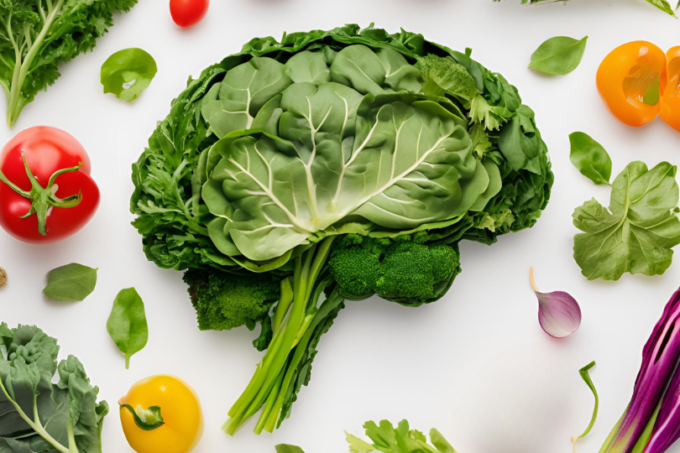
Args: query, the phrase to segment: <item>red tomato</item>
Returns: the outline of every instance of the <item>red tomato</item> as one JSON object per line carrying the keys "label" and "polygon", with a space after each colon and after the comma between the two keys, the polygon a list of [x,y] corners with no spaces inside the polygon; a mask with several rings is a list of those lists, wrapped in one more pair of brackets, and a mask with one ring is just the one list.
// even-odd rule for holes
{"label": "red tomato", "polygon": [[207,12],[209,5],[209,0],[170,0],[170,10],[172,18],[177,25],[181,27],[189,27],[194,25],[203,19]]}
{"label": "red tomato", "polygon": [[[88,223],[98,208],[100,197],[99,189],[93,179],[89,176],[91,167],[89,158],[83,147],[73,136],[56,128],[40,126],[27,129],[16,135],[0,152],[0,179],[4,173],[5,178],[23,193],[18,193],[10,185],[0,181],[0,225],[11,235],[20,240],[31,243],[49,243],[61,240],[75,233]],[[73,169],[56,176],[51,186],[49,186],[50,179],[58,170]],[[34,178],[33,184],[26,170],[23,157]],[[34,213],[22,219],[30,210]],[[78,194],[82,195],[78,203]]]}
{"label": "red tomato", "polygon": [[661,116],[663,120],[677,131],[680,132],[680,45],[670,49],[667,53],[667,64],[668,82],[662,95],[661,102]]}

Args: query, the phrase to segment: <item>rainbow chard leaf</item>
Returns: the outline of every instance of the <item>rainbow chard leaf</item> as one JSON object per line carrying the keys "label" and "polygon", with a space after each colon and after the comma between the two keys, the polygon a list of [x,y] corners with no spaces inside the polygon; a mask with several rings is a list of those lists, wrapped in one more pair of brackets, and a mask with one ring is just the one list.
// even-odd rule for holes
{"label": "rainbow chard leaf", "polygon": [[566,292],[558,291],[547,293],[543,293],[539,291],[535,283],[534,278],[533,268],[530,268],[530,281],[539,302],[539,322],[543,330],[549,335],[556,338],[561,338],[566,337],[577,331],[581,323],[581,310],[576,300]]}
{"label": "rainbow chard leaf", "polygon": [[663,315],[654,328],[650,338],[644,347],[642,364],[636,380],[632,398],[624,414],[612,431],[599,453],[663,453],[678,439],[680,432],[680,416],[678,409],[680,398],[680,375],[677,369],[677,365],[680,355],[680,289],[671,298],[665,308]]}

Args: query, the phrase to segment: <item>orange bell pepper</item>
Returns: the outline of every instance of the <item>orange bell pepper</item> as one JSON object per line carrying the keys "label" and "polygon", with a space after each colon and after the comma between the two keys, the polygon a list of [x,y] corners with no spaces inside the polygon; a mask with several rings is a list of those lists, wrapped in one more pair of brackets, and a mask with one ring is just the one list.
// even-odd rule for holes
{"label": "orange bell pepper", "polygon": [[667,66],[668,82],[666,85],[661,98],[661,116],[664,121],[678,132],[680,132],[680,45],[670,49],[667,53]]}
{"label": "orange bell pepper", "polygon": [[653,120],[660,114],[661,106],[659,101],[661,91],[667,84],[666,56],[662,50],[654,44],[644,41],[634,41],[618,47],[611,52],[602,62],[597,73],[597,87],[609,109],[622,122],[630,126],[638,127],[646,125]]}

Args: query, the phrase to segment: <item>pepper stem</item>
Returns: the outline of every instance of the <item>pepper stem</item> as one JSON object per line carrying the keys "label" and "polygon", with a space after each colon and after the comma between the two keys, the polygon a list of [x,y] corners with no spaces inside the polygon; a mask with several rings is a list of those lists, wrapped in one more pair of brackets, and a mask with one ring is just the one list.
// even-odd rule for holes
{"label": "pepper stem", "polygon": [[58,176],[65,173],[77,171],[82,167],[82,162],[74,167],[61,169],[53,173],[49,179],[47,186],[43,188],[34,176],[27,163],[25,155],[22,151],[22,158],[27,176],[32,186],[30,191],[23,190],[6,178],[4,174],[0,171],[0,180],[6,184],[13,190],[20,195],[32,201],[31,206],[28,212],[20,218],[25,219],[36,213],[37,217],[39,233],[44,236],[47,234],[46,223],[47,215],[51,207],[64,208],[71,208],[79,205],[83,197],[81,191],[76,195],[72,195],[62,199],[56,196],[53,192],[53,187]]}
{"label": "pepper stem", "polygon": [[530,267],[530,271],[529,273],[530,279],[530,283],[534,291],[538,293],[539,291],[535,282],[534,276],[534,272],[533,267]]}

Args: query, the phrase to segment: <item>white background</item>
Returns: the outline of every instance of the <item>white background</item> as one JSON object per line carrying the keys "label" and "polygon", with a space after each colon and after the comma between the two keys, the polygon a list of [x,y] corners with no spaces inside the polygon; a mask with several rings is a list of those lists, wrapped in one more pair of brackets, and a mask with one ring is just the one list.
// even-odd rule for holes
{"label": "white background", "polygon": [[[0,126],[1,144],[21,130],[36,125],[51,125],[68,131],[81,141],[92,158],[93,174],[102,192],[102,205],[92,222],[76,236],[51,246],[26,246],[0,231],[0,265],[9,273],[9,284],[0,291],[0,321],[36,324],[60,341],[62,356],[77,355],[114,411],[106,418],[103,436],[105,453],[131,452],[121,430],[116,402],[136,380],[159,372],[178,375],[194,386],[202,399],[206,418],[206,433],[196,452],[272,453],[277,442],[300,444],[309,453],[346,452],[343,430],[358,434],[364,421],[405,418],[422,431],[436,426],[461,453],[557,453],[570,451],[570,436],[582,432],[591,416],[593,399],[577,371],[593,359],[598,365],[590,372],[601,396],[601,414],[591,434],[578,445],[581,453],[596,452],[628,403],[641,359],[641,350],[668,299],[680,284],[680,263],[676,263],[662,277],[625,276],[617,283],[589,282],[582,276],[572,257],[574,208],[593,196],[608,205],[609,189],[595,186],[570,165],[568,133],[584,130],[605,146],[613,158],[615,175],[630,161],[640,159],[652,166],[662,160],[680,164],[680,135],[659,119],[639,130],[620,124],[605,108],[595,87],[595,71],[606,54],[618,45],[637,39],[651,40],[665,50],[680,43],[680,23],[640,0],[575,0],[571,3],[522,8],[517,0],[495,3],[485,0],[214,0],[206,19],[192,30],[178,30],[169,16],[167,1],[146,0],[122,17],[92,52],[65,65],[57,83],[26,108],[13,130]],[[255,334],[244,328],[229,332],[200,332],[179,271],[162,270],[146,260],[128,208],[132,188],[130,166],[141,153],[156,123],[167,115],[171,100],[181,92],[189,75],[198,76],[203,68],[238,50],[253,37],[335,27],[352,21],[366,27],[371,22],[394,33],[401,27],[458,50],[474,47],[473,57],[517,86],[525,103],[534,109],[554,165],[555,179],[552,200],[535,228],[503,237],[493,247],[465,242],[461,247],[463,271],[446,297],[434,305],[411,309],[376,299],[349,304],[320,344],[310,387],[304,388],[290,418],[277,433],[254,436],[249,426],[231,438],[219,431],[229,408],[244,388],[261,356],[250,344]],[[160,70],[150,87],[132,105],[102,93],[98,70],[109,55],[126,47],[142,47],[154,56]],[[145,300],[150,329],[149,345],[132,359],[129,372],[104,327],[117,291],[134,285]],[[537,302],[528,283],[528,268],[535,265],[538,286],[544,291],[566,290],[579,300],[584,315],[581,330],[564,341],[545,336],[537,321]],[[531,53],[542,41],[555,35],[590,36],[583,62],[575,72],[563,77],[545,77],[526,69]],[[72,261],[100,268],[96,291],[83,303],[67,304],[46,300],[41,293],[47,271]]]}

